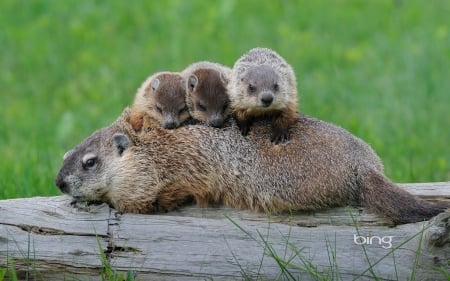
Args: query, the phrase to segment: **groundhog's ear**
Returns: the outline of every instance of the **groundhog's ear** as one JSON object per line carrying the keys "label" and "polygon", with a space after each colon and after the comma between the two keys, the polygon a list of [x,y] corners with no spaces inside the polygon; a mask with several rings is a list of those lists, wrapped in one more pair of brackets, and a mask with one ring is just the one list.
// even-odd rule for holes
{"label": "groundhog's ear", "polygon": [[237,69],[237,76],[240,81],[244,81],[246,75],[247,69],[248,68],[242,67],[241,67]]}
{"label": "groundhog's ear", "polygon": [[156,78],[152,80],[151,85],[153,91],[155,91],[158,87],[160,84],[160,80],[157,78]]}
{"label": "groundhog's ear", "polygon": [[73,153],[73,149],[68,151],[63,155],[63,160],[65,160],[69,155]]}
{"label": "groundhog's ear", "polygon": [[198,79],[196,75],[193,74],[189,76],[188,81],[188,88],[192,91],[197,84],[198,83]]}
{"label": "groundhog's ear", "polygon": [[124,134],[120,133],[115,133],[112,138],[112,143],[117,150],[120,157],[124,151],[131,146],[131,142],[128,136]]}

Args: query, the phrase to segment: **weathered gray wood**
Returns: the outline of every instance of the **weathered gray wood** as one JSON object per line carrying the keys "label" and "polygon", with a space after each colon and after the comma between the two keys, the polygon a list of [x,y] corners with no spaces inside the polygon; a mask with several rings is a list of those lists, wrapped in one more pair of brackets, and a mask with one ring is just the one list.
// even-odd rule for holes
{"label": "weathered gray wood", "polygon": [[[447,280],[429,266],[441,266],[450,272],[450,213],[442,213],[435,221],[402,225],[392,228],[387,226],[385,221],[361,208],[338,208],[316,212],[274,215],[261,214],[226,208],[200,208],[188,206],[169,213],[148,215],[118,214],[105,205],[89,206],[88,210],[81,210],[70,205],[71,198],[63,196],[45,198],[41,197],[0,201],[0,268],[6,268],[12,261],[21,279],[32,276],[40,280],[100,280],[100,272],[103,267],[101,255],[103,251],[114,269],[121,272],[134,271],[138,280],[196,280],[203,279],[226,280],[241,280],[246,273],[251,279],[272,280],[280,277],[280,268],[270,256],[269,244],[281,258],[288,260],[291,256],[293,265],[287,266],[293,274],[303,280],[316,280],[303,269],[310,263],[330,279],[350,280],[362,274],[361,280],[372,280],[369,261],[377,276],[387,280],[394,279],[404,280],[410,276],[415,263],[419,264],[415,275],[417,280]],[[450,182],[444,183],[401,185],[410,192],[431,200],[450,201]],[[372,243],[362,246],[355,243],[355,235],[360,236],[357,241],[372,239]],[[392,247],[388,248],[388,239],[392,235]],[[300,255],[294,255],[296,249],[300,251]],[[381,242],[377,237],[386,239]]]}
{"label": "weathered gray wood", "polygon": [[[13,262],[20,272],[29,269],[30,274],[36,274],[40,280],[46,280],[47,273],[58,272],[60,277],[64,274],[77,273],[98,276],[98,269],[102,267],[100,255],[102,249],[106,249],[109,239],[108,229],[109,225],[110,209],[104,205],[91,207],[91,212],[81,211],[70,205],[71,199],[65,196],[56,197],[41,197],[6,200],[0,201],[0,267],[6,267],[8,262]],[[12,261],[7,260],[13,257]]]}
{"label": "weathered gray wood", "polygon": [[437,182],[433,183],[417,183],[397,184],[401,187],[405,188],[409,192],[417,196],[427,199],[446,200],[450,199],[450,192],[449,182]]}

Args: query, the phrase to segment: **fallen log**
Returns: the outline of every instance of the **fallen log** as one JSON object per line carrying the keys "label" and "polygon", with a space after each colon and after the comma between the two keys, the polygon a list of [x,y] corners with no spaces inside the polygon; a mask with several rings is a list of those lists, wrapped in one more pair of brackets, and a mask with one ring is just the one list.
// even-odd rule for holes
{"label": "fallen log", "polygon": [[[450,212],[444,213],[427,222],[408,224],[392,227],[383,219],[361,208],[335,208],[318,212],[304,212],[277,215],[263,214],[225,208],[202,208],[187,206],[168,213],[147,215],[120,214],[106,205],[91,205],[81,209],[71,206],[71,198],[63,196],[0,200],[0,269],[15,271],[20,280],[101,280],[101,274],[127,272],[134,275],[137,280],[256,280],[292,279],[315,280],[323,278],[327,280],[371,280],[377,277],[383,280],[446,280],[450,274]],[[442,183],[410,184],[400,185],[410,192],[428,200],[450,202],[450,182]]]}

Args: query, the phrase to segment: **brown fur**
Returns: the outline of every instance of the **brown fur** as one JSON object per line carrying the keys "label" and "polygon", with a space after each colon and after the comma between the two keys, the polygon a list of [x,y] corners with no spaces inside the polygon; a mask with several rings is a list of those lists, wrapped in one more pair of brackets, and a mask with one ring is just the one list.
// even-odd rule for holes
{"label": "brown fur", "polygon": [[186,103],[190,114],[192,118],[204,124],[215,127],[221,127],[230,115],[229,100],[227,89],[231,69],[219,64],[206,61],[202,61],[193,64],[188,67],[182,72],[186,83]]}
{"label": "brown fur", "polygon": [[126,109],[119,119],[110,126],[96,132],[66,154],[63,165],[56,179],[56,184],[63,192],[72,195],[76,200],[103,201],[123,212],[147,213],[173,209],[193,199],[200,205],[222,204],[235,208],[277,212],[296,210],[314,210],[336,206],[360,204],[396,223],[405,223],[425,220],[445,210],[446,206],[432,204],[417,198],[396,186],[383,175],[383,167],[378,157],[368,145],[341,128],[307,116],[297,116],[291,129],[292,137],[290,143],[282,146],[274,146],[266,140],[271,130],[264,121],[255,122],[253,129],[256,133],[243,137],[235,125],[218,130],[205,126],[195,125],[183,126],[176,130],[164,130],[147,116],[143,115],[141,131],[136,132],[128,122],[130,111]]}
{"label": "brown fur", "polygon": [[276,143],[288,141],[290,138],[289,132],[290,128],[295,121],[297,114],[297,109],[295,104],[290,103],[282,110],[261,111],[257,109],[255,110],[235,110],[234,115],[240,128],[242,133],[244,136],[248,134],[252,125],[255,120],[261,119],[265,119],[269,121],[272,125],[272,132],[271,141]]}
{"label": "brown fur", "polygon": [[275,51],[265,48],[254,48],[237,60],[233,68],[228,90],[234,115],[243,135],[247,135],[254,120],[263,119],[269,120],[273,128],[271,139],[273,143],[287,142],[290,138],[289,133],[290,127],[295,121],[297,113],[297,88],[295,75],[291,66],[279,55]]}
{"label": "brown fur", "polygon": [[160,123],[161,127],[168,129],[173,129],[178,127],[190,117],[185,102],[185,94],[184,81],[180,73],[172,72],[158,72],[148,78],[137,91],[134,103],[132,109],[132,114],[129,119],[133,127],[137,130],[142,126],[141,120],[143,115],[147,114]]}

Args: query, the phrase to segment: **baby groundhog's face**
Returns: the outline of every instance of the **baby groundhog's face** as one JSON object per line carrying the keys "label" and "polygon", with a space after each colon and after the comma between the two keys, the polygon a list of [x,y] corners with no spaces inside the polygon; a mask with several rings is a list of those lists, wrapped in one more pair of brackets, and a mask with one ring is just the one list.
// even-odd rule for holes
{"label": "baby groundhog's face", "polygon": [[122,134],[112,134],[111,131],[104,128],[96,132],[76,147],[65,154],[63,158],[63,165],[55,179],[55,183],[62,192],[71,196],[77,201],[99,201],[108,202],[105,198],[110,190],[113,177],[120,173],[111,168],[116,159],[121,159],[123,152],[132,144],[128,137]]}
{"label": "baby groundhog's face", "polygon": [[186,82],[187,86],[186,93],[187,104],[191,115],[193,118],[213,127],[221,127],[229,115],[230,114],[229,103],[229,99],[226,88],[228,81],[226,80],[221,72],[213,69],[199,69],[189,76]]}
{"label": "baby groundhog's face", "polygon": [[166,129],[173,129],[178,127],[189,118],[189,113],[185,101],[185,91],[183,79],[179,75],[169,74],[162,74],[151,81],[150,86],[146,91],[144,95],[149,102],[151,116],[160,122],[162,127]]}
{"label": "baby groundhog's face", "polygon": [[236,107],[248,108],[251,109],[266,110],[281,109],[286,106],[286,101],[287,93],[284,93],[284,88],[285,86],[276,72],[270,65],[259,65],[257,66],[251,66],[247,69],[239,76],[240,100]]}

